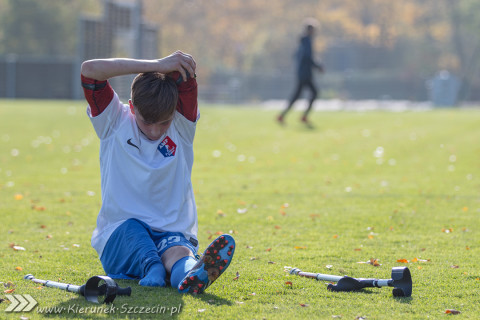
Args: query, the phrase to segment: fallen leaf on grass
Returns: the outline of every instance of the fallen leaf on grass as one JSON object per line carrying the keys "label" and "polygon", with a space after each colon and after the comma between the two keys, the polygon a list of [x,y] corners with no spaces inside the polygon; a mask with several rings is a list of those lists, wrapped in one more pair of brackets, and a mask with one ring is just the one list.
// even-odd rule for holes
{"label": "fallen leaf on grass", "polygon": [[220,209],[217,211],[217,215],[221,217],[224,217],[225,215],[225,213],[221,210]]}
{"label": "fallen leaf on grass", "polygon": [[370,259],[370,262],[369,263],[374,266],[376,267],[377,266],[381,266],[381,265],[378,261],[377,259]]}
{"label": "fallen leaf on grass", "polygon": [[460,314],[461,312],[457,310],[453,309],[448,309],[444,312],[447,314],[451,314],[453,315]]}
{"label": "fallen leaf on grass", "polygon": [[301,302],[300,306],[303,307],[307,307],[310,305],[306,304],[302,304]]}
{"label": "fallen leaf on grass", "polygon": [[429,262],[432,260],[428,259],[419,259],[415,257],[411,260],[410,261],[406,259],[398,259],[397,262],[400,263],[410,263],[425,262]]}
{"label": "fallen leaf on grass", "polygon": [[295,246],[294,249],[305,249],[308,247],[304,246]]}
{"label": "fallen leaf on grass", "polygon": [[432,260],[430,259],[420,259],[414,258],[415,261],[412,260],[412,262],[429,262]]}
{"label": "fallen leaf on grass", "polygon": [[460,267],[457,265],[453,265],[449,267],[451,268],[455,268],[455,269]]}
{"label": "fallen leaf on grass", "polygon": [[15,288],[10,288],[12,289],[5,290],[4,293],[9,294],[14,292],[15,290]]}
{"label": "fallen leaf on grass", "polygon": [[358,263],[365,264],[369,264],[376,267],[381,266],[381,265],[378,261],[378,259],[371,258],[369,261],[362,262],[358,262]]}
{"label": "fallen leaf on grass", "polygon": [[268,248],[264,251],[269,252],[273,249],[272,248]]}
{"label": "fallen leaf on grass", "polygon": [[14,196],[15,200],[22,200],[23,199],[23,195],[21,194],[15,194]]}
{"label": "fallen leaf on grass", "polygon": [[281,229],[281,226],[275,225],[275,229]]}
{"label": "fallen leaf on grass", "polygon": [[449,233],[453,232],[453,228],[442,228],[442,230],[441,231],[445,233]]}
{"label": "fallen leaf on grass", "polygon": [[15,270],[21,271],[24,269],[22,267],[18,266],[14,268],[16,269]]}
{"label": "fallen leaf on grass", "polygon": [[337,239],[339,237],[336,233],[334,236],[333,234],[333,239]]}
{"label": "fallen leaf on grass", "polygon": [[273,261],[269,261],[268,264],[275,264],[277,263]]}
{"label": "fallen leaf on grass", "polygon": [[363,249],[359,248],[355,248],[354,251],[361,251]]}
{"label": "fallen leaf on grass", "polygon": [[214,235],[220,235],[225,234],[221,231],[218,231],[213,234],[212,235],[209,231],[208,233],[210,233],[210,234],[208,238],[209,240],[213,238]]}
{"label": "fallen leaf on grass", "polygon": [[286,282],[285,283],[285,284],[291,287],[293,287],[293,283],[289,281],[288,281]]}

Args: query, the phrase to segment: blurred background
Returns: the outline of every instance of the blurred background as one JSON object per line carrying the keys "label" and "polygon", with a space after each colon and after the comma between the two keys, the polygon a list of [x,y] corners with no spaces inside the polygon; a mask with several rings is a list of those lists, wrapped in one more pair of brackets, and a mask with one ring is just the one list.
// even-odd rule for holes
{"label": "blurred background", "polygon": [[[82,99],[82,92],[79,82],[80,63],[87,59],[111,57],[156,58],[165,56],[179,49],[192,54],[198,64],[199,99],[206,102],[225,103],[256,103],[262,101],[287,99],[292,92],[295,81],[295,65],[293,57],[302,31],[304,18],[313,16],[319,23],[314,45],[316,57],[325,67],[325,75],[317,74],[315,80],[322,90],[320,99],[361,100],[367,99],[384,100],[430,101],[438,105],[458,105],[480,100],[480,0],[277,0],[273,1],[235,0],[0,0],[0,98]],[[115,88],[124,99],[129,96],[130,77],[121,77],[112,82]]]}

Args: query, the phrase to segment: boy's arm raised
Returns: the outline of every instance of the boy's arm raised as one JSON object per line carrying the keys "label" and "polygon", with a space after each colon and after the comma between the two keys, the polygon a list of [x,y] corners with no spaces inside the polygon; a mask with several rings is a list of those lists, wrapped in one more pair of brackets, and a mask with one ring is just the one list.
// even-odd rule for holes
{"label": "boy's arm raised", "polygon": [[125,58],[99,59],[84,61],[81,67],[81,74],[85,77],[101,81],[107,80],[113,77],[130,74],[134,74],[146,72],[158,72],[166,74],[171,72],[178,71],[186,82],[187,76],[187,72],[190,74],[195,74],[196,63],[192,56],[177,50],[176,52],[164,58],[152,60],[131,59]]}
{"label": "boy's arm raised", "polygon": [[89,104],[91,113],[94,117],[102,113],[109,104],[112,99],[114,94],[112,89],[106,80],[117,76],[147,72],[160,72],[165,74],[173,72],[179,72],[186,81],[187,77],[187,71],[190,75],[195,73],[196,63],[192,56],[177,50],[175,53],[161,59],[151,60],[128,59],[124,58],[100,59],[84,61],[81,67],[82,85],[84,89],[85,97]]}
{"label": "boy's arm raised", "polygon": [[198,105],[197,97],[198,93],[197,90],[196,74],[188,74],[187,79],[181,76],[179,72],[172,72],[168,74],[177,84],[178,88],[178,99],[176,109],[187,119],[192,122],[196,122],[198,114]]}

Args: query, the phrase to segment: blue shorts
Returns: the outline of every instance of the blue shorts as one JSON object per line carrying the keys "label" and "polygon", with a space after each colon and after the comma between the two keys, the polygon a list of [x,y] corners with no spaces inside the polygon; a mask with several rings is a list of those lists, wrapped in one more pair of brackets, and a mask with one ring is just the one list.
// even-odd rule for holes
{"label": "blue shorts", "polygon": [[186,247],[190,249],[195,256],[198,250],[194,247],[191,241],[187,240],[183,234],[178,232],[157,232],[153,231],[155,234],[154,242],[157,248],[158,255],[161,257],[166,250],[172,247],[177,246],[182,246]]}
{"label": "blue shorts", "polygon": [[143,278],[151,265],[160,262],[162,254],[168,249],[175,246],[183,246],[188,248],[192,251],[193,255],[197,255],[198,241],[194,239],[187,240],[183,234],[179,232],[161,232],[152,230],[149,225],[137,219],[129,219],[119,226],[112,234],[107,242],[100,259],[104,269],[109,277],[116,279],[139,279]]}

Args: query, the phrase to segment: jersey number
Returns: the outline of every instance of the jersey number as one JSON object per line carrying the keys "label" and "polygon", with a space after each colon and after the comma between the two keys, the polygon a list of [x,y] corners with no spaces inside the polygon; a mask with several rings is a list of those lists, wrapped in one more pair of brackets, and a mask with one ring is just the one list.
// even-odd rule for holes
{"label": "jersey number", "polygon": [[159,252],[165,249],[167,246],[180,241],[181,240],[179,236],[170,236],[170,237],[162,239],[158,244],[157,247]]}

